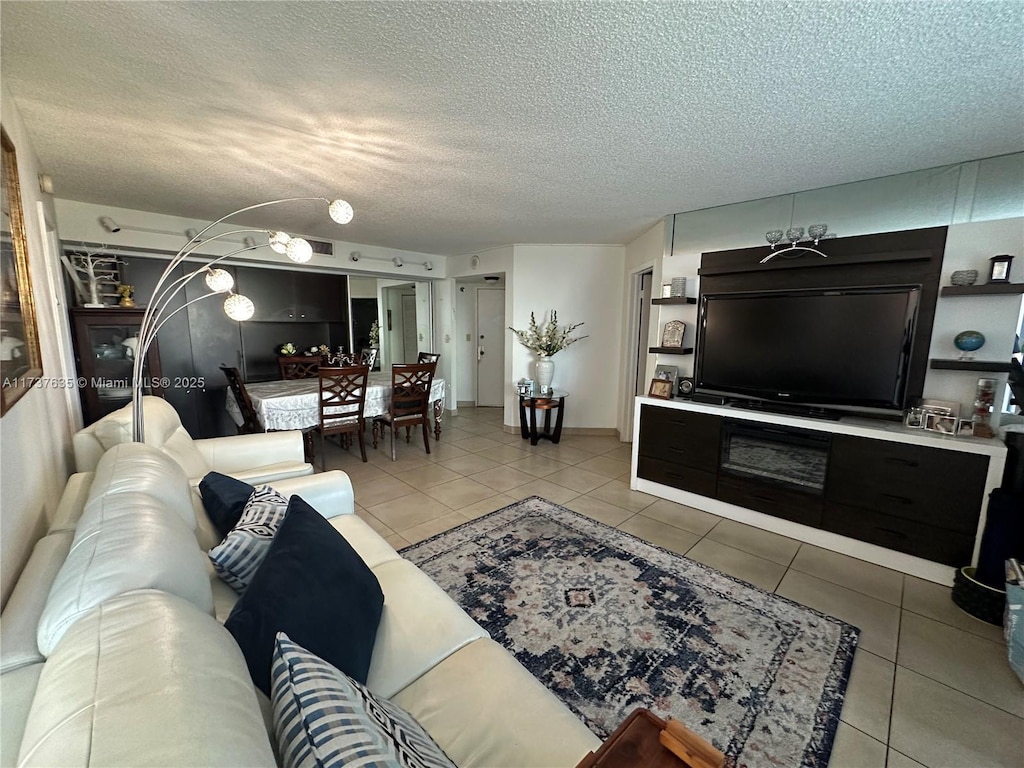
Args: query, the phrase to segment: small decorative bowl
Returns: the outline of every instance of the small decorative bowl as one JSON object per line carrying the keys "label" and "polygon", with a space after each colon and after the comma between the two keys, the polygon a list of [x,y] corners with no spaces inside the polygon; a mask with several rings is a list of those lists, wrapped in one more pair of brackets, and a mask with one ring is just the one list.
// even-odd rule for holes
{"label": "small decorative bowl", "polygon": [[952,285],[961,286],[967,286],[974,285],[978,277],[978,271],[973,269],[969,270],[958,270],[953,272],[951,278]]}

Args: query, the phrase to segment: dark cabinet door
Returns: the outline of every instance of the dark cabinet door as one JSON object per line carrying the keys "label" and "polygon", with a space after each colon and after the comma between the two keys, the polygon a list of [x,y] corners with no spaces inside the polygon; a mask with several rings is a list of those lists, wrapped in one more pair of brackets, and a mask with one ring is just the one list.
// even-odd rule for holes
{"label": "dark cabinet door", "polygon": [[[192,355],[192,343],[187,312],[182,311],[167,320],[157,336],[160,348],[161,369],[171,384],[163,390],[163,397],[174,406],[185,429],[194,437],[200,436],[200,428],[196,402],[191,392],[180,384],[194,375]],[[135,287],[135,300],[139,307],[148,307],[153,299],[153,292],[157,282],[167,266],[169,260],[138,257],[123,257],[122,279]],[[182,290],[172,299],[164,316],[169,316],[172,311],[184,305],[186,292]],[[167,279],[165,285],[184,275],[183,267],[179,264]]]}
{"label": "dark cabinet door", "polygon": [[641,420],[639,454],[643,456],[667,462],[679,464],[712,473],[718,472],[720,438],[722,421],[721,417],[696,412],[644,405],[641,409]]}
{"label": "dark cabinet door", "polygon": [[[191,346],[193,378],[179,382],[194,401],[198,420],[198,432],[192,436],[202,438],[233,434],[236,429],[225,409],[226,379],[220,368],[224,365],[241,369],[241,323],[230,319],[223,311],[223,294],[195,301],[187,310]],[[189,302],[210,293],[203,281],[198,279],[188,284],[186,292]],[[234,267],[222,267],[234,275]]]}
{"label": "dark cabinet door", "polygon": [[248,267],[237,267],[236,272],[236,292],[244,295],[251,299],[255,306],[254,316],[248,322],[271,321],[281,322],[293,320],[295,315],[294,300],[295,273],[283,270]]}
{"label": "dark cabinet door", "polygon": [[348,317],[347,296],[347,277],[343,276],[304,272],[295,272],[293,286],[293,319],[298,322],[318,322],[337,323],[347,321]]}
{"label": "dark cabinet door", "polygon": [[[130,403],[132,398],[134,351],[138,347],[122,343],[138,333],[144,311],[136,309],[122,309],[112,306],[108,309],[94,308],[78,308],[71,310],[78,375],[85,384],[80,387],[84,424],[88,425]],[[155,343],[150,346],[144,376],[147,383],[145,394],[162,395],[161,383],[162,375],[158,347]]]}

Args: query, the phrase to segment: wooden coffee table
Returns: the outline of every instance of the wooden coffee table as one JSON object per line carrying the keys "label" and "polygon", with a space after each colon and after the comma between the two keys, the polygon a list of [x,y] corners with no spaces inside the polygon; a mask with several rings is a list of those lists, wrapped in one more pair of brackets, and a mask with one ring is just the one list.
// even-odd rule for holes
{"label": "wooden coffee table", "polygon": [[[676,755],[661,743],[661,733],[668,726],[665,721],[644,708],[638,708],[632,712],[606,740],[597,751],[588,753],[576,768],[682,768],[686,766],[700,766],[704,768],[721,765],[723,757],[710,743],[705,742],[696,749],[698,756],[691,763]],[[693,735],[696,740],[703,741],[700,737]]]}

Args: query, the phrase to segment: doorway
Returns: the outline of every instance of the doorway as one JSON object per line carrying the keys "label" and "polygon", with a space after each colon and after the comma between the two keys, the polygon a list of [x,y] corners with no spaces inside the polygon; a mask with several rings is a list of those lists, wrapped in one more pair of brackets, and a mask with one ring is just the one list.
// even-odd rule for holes
{"label": "doorway", "polygon": [[627,368],[627,379],[623,390],[624,394],[620,422],[620,435],[623,442],[631,442],[633,438],[633,409],[634,397],[647,394],[646,368],[647,364],[653,277],[653,270],[648,268],[631,276],[628,335],[629,343],[626,360],[634,361]]}

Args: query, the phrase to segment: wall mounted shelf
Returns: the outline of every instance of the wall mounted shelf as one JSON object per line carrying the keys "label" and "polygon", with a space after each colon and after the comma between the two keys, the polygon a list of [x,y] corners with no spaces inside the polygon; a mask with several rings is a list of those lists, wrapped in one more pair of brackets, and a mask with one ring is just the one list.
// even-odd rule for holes
{"label": "wall mounted shelf", "polygon": [[679,355],[692,355],[695,350],[691,347],[678,348],[672,347],[658,347],[649,347],[649,353]]}
{"label": "wall mounted shelf", "polygon": [[655,298],[650,301],[654,305],[675,305],[696,304],[698,300],[694,297],[670,297],[666,298]]}
{"label": "wall mounted shelf", "polygon": [[1024,294],[1024,283],[995,283],[993,284],[962,286],[946,286],[941,288],[940,293],[941,296],[968,296],[991,295],[1003,295]]}
{"label": "wall mounted shelf", "polygon": [[1010,372],[1010,363],[997,361],[983,361],[948,359],[930,359],[930,368],[934,369],[967,371],[986,372]]}

